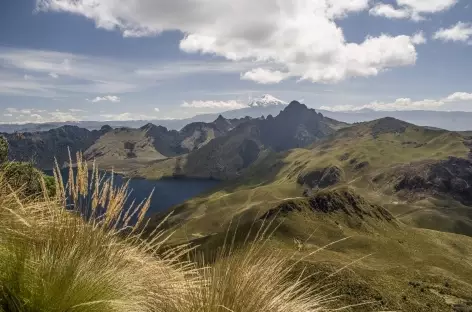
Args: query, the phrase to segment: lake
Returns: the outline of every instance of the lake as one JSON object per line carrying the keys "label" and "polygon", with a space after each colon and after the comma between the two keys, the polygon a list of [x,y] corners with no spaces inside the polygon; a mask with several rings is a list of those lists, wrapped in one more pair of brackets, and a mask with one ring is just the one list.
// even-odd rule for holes
{"label": "lake", "polygon": [[[135,178],[126,178],[120,175],[115,174],[114,181],[115,187],[118,187],[130,180],[129,187],[132,192],[130,196],[130,200],[136,200],[136,203],[139,203],[148,197],[154,188],[150,209],[148,212],[148,216],[160,212],[165,211],[175,205],[180,204],[207,191],[208,191],[217,186],[220,182],[215,180],[195,179],[184,179],[186,178],[172,179],[150,180]],[[64,169],[62,173],[63,178],[66,183],[68,176],[68,169]],[[52,175],[52,171],[46,171],[46,174]],[[104,174],[109,175],[109,173]]]}

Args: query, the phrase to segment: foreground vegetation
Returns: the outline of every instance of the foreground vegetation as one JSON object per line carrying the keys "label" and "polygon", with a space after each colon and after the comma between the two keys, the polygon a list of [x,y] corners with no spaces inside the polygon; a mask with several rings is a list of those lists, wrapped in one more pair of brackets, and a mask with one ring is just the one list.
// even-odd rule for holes
{"label": "foreground vegetation", "polygon": [[[268,251],[264,246],[267,240],[263,231],[242,248],[234,249],[230,239],[218,253],[217,257],[209,261],[188,246],[166,247],[167,233],[156,230],[146,238],[140,232],[145,222],[144,216],[149,205],[149,200],[129,208],[124,206],[129,194],[126,184],[119,188],[113,186],[113,177],[107,180],[100,176],[96,168],[90,176],[87,165],[79,160],[76,175],[71,171],[68,183],[64,186],[57,167],[55,174],[56,192],[51,196],[43,179],[39,179],[41,192],[25,198],[19,197],[23,189],[12,187],[4,173],[0,171],[0,312],[51,311],[99,311],[226,312],[291,311],[295,312],[316,311],[327,311],[327,305],[333,302],[333,290],[319,285],[315,288],[308,283],[309,276],[294,270],[298,263],[291,255]],[[189,258],[201,260],[192,263]]]}

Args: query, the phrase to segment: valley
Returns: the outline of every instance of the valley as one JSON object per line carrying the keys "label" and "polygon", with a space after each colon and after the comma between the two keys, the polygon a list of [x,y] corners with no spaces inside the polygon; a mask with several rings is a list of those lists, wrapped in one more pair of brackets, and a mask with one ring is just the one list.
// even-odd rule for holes
{"label": "valley", "polygon": [[55,156],[60,166],[67,161],[69,152],[83,151],[87,161],[95,160],[100,169],[113,170],[125,176],[116,176],[119,183],[128,178],[138,200],[145,197],[155,188],[149,215],[151,219],[146,230],[151,231],[166,218],[164,227],[173,232],[168,244],[191,244],[204,253],[211,253],[223,244],[228,231],[233,235],[234,244],[242,244],[251,229],[269,223],[272,235],[268,243],[271,247],[293,254],[298,258],[300,270],[315,272],[327,279],[343,294],[339,301],[348,304],[371,301],[368,305],[349,308],[353,311],[399,310],[404,311],[466,311],[472,307],[472,171],[472,138],[469,134],[418,126],[390,117],[361,123],[349,124],[329,118],[294,100],[277,115],[257,118],[225,119],[222,115],[210,123],[192,123],[177,131],[150,124],[137,128],[118,128],[104,127],[93,131],[67,126],[46,132],[5,134],[10,146],[10,158],[24,160],[33,159],[40,168],[46,169],[53,166]]}

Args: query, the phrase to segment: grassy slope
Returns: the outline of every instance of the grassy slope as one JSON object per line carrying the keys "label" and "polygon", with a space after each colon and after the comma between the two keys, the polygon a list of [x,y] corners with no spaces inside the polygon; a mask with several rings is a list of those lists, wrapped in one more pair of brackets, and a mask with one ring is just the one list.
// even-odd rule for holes
{"label": "grassy slope", "polygon": [[294,214],[285,219],[277,239],[276,245],[287,250],[294,250],[297,246],[287,237],[295,237],[301,241],[306,241],[303,246],[302,255],[306,255],[317,248],[339,239],[351,237],[347,240],[333,245],[327,249],[317,253],[304,261],[311,271],[320,270],[329,274],[347,265],[351,266],[329,280],[337,286],[342,294],[346,294],[342,299],[345,303],[354,304],[361,299],[379,301],[371,306],[352,309],[356,311],[378,311],[388,310],[411,311],[449,311],[452,303],[464,303],[472,300],[472,267],[470,261],[472,254],[471,237],[422,229],[417,229],[406,226],[395,227],[390,225],[385,225],[365,230],[350,227],[335,218],[313,214]]}
{"label": "grassy slope", "polygon": [[[130,158],[128,154],[130,150],[131,145],[133,145],[132,153],[134,154],[134,158],[138,158],[142,160],[150,160],[166,158],[156,150],[153,145],[152,139],[146,136],[146,132],[139,129],[116,129],[100,137],[95,144],[88,149],[86,153],[86,157],[95,156],[97,161],[105,163],[111,160],[121,160]],[[125,145],[129,142],[128,146]]]}
{"label": "grassy slope", "polygon": [[[284,153],[266,155],[263,161],[259,160],[243,178],[224,185],[220,191],[194,199],[177,208],[173,217],[175,221],[186,220],[176,233],[176,240],[196,239],[212,234],[224,232],[230,223],[247,224],[266,211],[284,202],[296,200],[302,196],[303,188],[295,182],[300,173],[336,165],[343,171],[343,183],[372,202],[384,205],[401,221],[414,225],[433,227],[438,225],[427,220],[446,215],[436,199],[429,199],[412,204],[400,202],[394,195],[384,195],[392,186],[374,185],[370,180],[393,165],[428,159],[444,159],[450,156],[465,157],[470,150],[463,143],[463,137],[456,133],[409,126],[402,132],[372,134],[375,122],[356,125],[340,131],[332,137],[308,149],[297,149]],[[288,216],[277,234],[273,244],[291,251],[297,249],[292,239],[308,240],[304,248],[304,253],[339,239],[352,236],[349,241],[337,244],[315,255],[313,260],[306,260],[310,270],[335,270],[359,258],[374,253],[369,257],[352,265],[348,274],[342,274],[342,278],[333,277],[335,284],[347,292],[346,303],[355,302],[357,297],[384,302],[371,310],[395,309],[406,311],[445,311],[451,309],[451,304],[472,300],[472,265],[469,261],[472,257],[472,241],[470,237],[401,225],[400,228],[388,225],[366,229],[353,228],[351,223],[335,215],[293,213]],[[447,230],[454,229],[453,223],[464,214],[455,211],[447,214],[452,221],[441,224],[441,228]],[[454,202],[464,213],[471,210]],[[361,168],[355,166],[361,163],[367,164]],[[364,307],[355,311],[370,311]],[[308,237],[315,230],[315,235]],[[454,205],[448,204],[450,210]]]}
{"label": "grassy slope", "polygon": [[[417,225],[422,220],[415,215],[422,216],[435,207],[440,215],[441,206],[437,200],[429,199],[412,204],[402,202],[393,195],[384,194],[392,188],[381,184],[377,185],[372,182],[372,178],[398,164],[429,159],[445,159],[450,156],[465,157],[469,150],[463,143],[463,136],[453,132],[429,130],[419,127],[409,126],[404,133],[394,134],[389,133],[380,135],[375,139],[371,135],[372,123],[366,123],[342,130],[334,136],[316,145],[311,149],[296,149],[280,154],[269,153],[254,164],[242,178],[225,184],[220,191],[191,200],[178,210],[193,218],[188,224],[197,223],[196,228],[202,227],[211,231],[217,231],[208,226],[214,216],[217,224],[222,225],[221,220],[229,220],[243,210],[269,209],[283,199],[302,196],[303,188],[296,183],[297,177],[302,173],[335,165],[343,171],[344,184],[348,185],[370,200],[387,206],[392,212],[403,220]],[[365,162],[365,167],[359,169],[355,166]],[[457,203],[453,203],[460,209],[467,209]]]}
{"label": "grassy slope", "polygon": [[[312,280],[313,284],[325,282],[336,288],[336,294],[342,295],[339,300],[343,304],[354,304],[364,301],[373,301],[371,304],[350,309],[346,311],[438,311],[449,311],[454,304],[465,304],[472,300],[472,238],[460,235],[410,227],[399,222],[381,221],[367,217],[363,219],[348,216],[341,211],[328,214],[304,210],[300,212],[293,212],[280,217],[281,222],[271,240],[270,248],[279,249],[286,254],[294,254],[296,259],[303,259],[299,265],[299,269],[315,274]],[[203,248],[213,250],[222,244],[225,228],[224,223],[231,217],[221,215],[211,214],[208,220],[202,215],[199,221],[221,232],[201,239],[199,243]],[[205,234],[195,230],[204,225],[195,220],[186,225],[180,233],[182,239],[194,239]],[[235,217],[232,222],[240,227],[236,236],[243,241],[248,231],[248,221],[252,218],[242,219]],[[322,247],[342,239],[346,239],[321,250]],[[306,199],[295,199],[284,202],[302,202]],[[345,267],[347,267],[333,276],[326,277]]]}
{"label": "grassy slope", "polygon": [[[164,245],[168,233],[158,231],[146,238],[140,234],[139,225],[149,206],[150,200],[137,206],[125,207],[124,203],[130,192],[125,187],[115,188],[111,179],[102,179],[97,168],[91,175],[92,181],[88,181],[89,173],[87,164],[79,158],[77,162],[77,176],[70,172],[69,187],[63,186],[59,171],[55,173],[57,190],[56,197],[42,196],[21,200],[0,171],[0,312],[61,312],[66,311],[101,312],[120,311],[151,312],[224,312],[228,311],[247,312],[317,312],[328,311],[324,305],[333,298],[310,286],[306,280],[293,278],[297,273],[290,257],[277,250],[269,250],[263,247],[264,238],[237,250],[228,247],[210,262],[188,262],[192,253],[185,245],[170,249]],[[131,219],[126,217],[137,214],[136,228],[130,224]]]}

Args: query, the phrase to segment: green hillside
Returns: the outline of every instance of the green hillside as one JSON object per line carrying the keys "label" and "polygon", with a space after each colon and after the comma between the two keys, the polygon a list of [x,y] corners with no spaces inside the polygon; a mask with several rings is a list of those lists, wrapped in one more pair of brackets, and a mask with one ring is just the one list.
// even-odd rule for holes
{"label": "green hillside", "polygon": [[[223,214],[227,220],[242,211],[251,210],[248,206],[264,210],[272,207],[280,201],[288,198],[299,197],[319,187],[319,183],[326,183],[332,180],[331,186],[347,185],[370,200],[385,206],[402,220],[416,222],[415,216],[424,213],[420,208],[426,210],[435,209],[440,198],[433,196],[424,191],[423,196],[411,197],[404,196],[395,190],[395,183],[401,178],[393,176],[392,167],[425,161],[436,163],[453,156],[466,158],[470,150],[464,137],[457,133],[439,130],[430,130],[392,119],[383,119],[374,122],[359,124],[341,130],[332,136],[314,144],[311,148],[292,150],[280,153],[269,152],[263,155],[248,169],[246,174],[234,181],[226,183],[219,191],[187,202],[185,208],[179,207],[186,215],[201,215],[205,212],[205,220],[215,213],[217,219],[221,220],[218,215]],[[394,121],[396,129],[383,130]],[[454,199],[454,206],[460,207],[464,206]],[[330,183],[321,186],[329,188]],[[409,211],[407,207],[415,207]]]}
{"label": "green hillside", "polygon": [[468,182],[472,177],[468,157],[470,146],[466,137],[458,133],[423,128],[390,118],[344,128],[306,148],[300,148],[278,153],[268,151],[260,156],[240,178],[224,183],[217,192],[201,196],[175,208],[167,224],[176,230],[174,242],[194,240],[204,249],[212,250],[221,243],[226,229],[237,224],[242,235],[254,221],[270,215],[283,223],[276,230],[272,244],[289,252],[298,252],[302,258],[321,247],[339,240],[343,240],[303,260],[308,269],[328,275],[349,264],[342,274],[330,277],[335,285],[349,295],[344,297],[345,303],[355,303],[360,298],[376,301],[375,306],[351,308],[355,311],[382,311],[386,310],[417,311],[467,311],[472,301],[472,267],[468,259],[472,259],[472,238],[456,234],[472,234],[472,209],[466,204],[472,191],[457,181]]}

